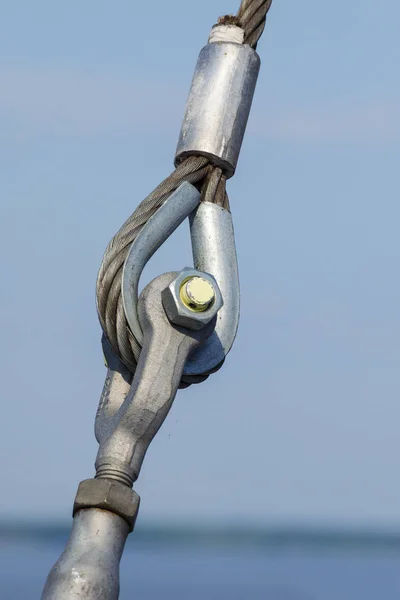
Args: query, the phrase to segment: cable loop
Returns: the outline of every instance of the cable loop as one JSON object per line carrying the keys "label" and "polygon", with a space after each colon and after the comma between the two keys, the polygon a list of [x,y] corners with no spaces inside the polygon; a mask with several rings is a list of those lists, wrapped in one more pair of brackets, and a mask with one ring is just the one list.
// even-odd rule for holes
{"label": "cable loop", "polygon": [[[162,182],[157,187],[148,197],[144,199],[111,240],[105,252],[98,275],[96,287],[97,309],[102,328],[113,349],[130,371],[134,374],[137,364],[135,357],[140,350],[134,337],[129,329],[124,311],[121,291],[123,266],[132,244],[146,223],[176,189],[185,181],[196,185],[201,192],[201,201],[215,204],[229,210],[229,201],[226,189],[226,178],[221,168],[212,165],[207,157],[189,157],[180,164],[173,173]],[[255,49],[264,29],[266,19],[272,0],[242,0],[237,16],[228,15],[219,19],[219,24],[234,24],[244,29],[244,42]]]}

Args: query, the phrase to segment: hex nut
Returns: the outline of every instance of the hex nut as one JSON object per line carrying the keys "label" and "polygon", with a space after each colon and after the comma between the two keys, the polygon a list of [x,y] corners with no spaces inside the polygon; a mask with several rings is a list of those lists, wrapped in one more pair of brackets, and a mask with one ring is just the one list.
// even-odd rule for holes
{"label": "hex nut", "polygon": [[[215,279],[212,275],[192,269],[187,268],[182,270],[166,289],[162,293],[162,300],[165,311],[170,321],[175,324],[193,330],[200,330],[208,324],[209,324],[223,305],[223,299],[218,285]],[[215,293],[215,297],[211,305],[204,312],[196,312],[192,310],[183,303],[180,292],[183,284],[189,279],[199,277],[207,280],[212,286]]]}
{"label": "hex nut", "polygon": [[127,521],[131,532],[133,531],[139,509],[140,501],[140,497],[130,488],[116,481],[104,479],[90,479],[80,482],[74,503],[73,512],[73,517],[78,510],[90,508],[96,508],[115,513],[122,518]]}

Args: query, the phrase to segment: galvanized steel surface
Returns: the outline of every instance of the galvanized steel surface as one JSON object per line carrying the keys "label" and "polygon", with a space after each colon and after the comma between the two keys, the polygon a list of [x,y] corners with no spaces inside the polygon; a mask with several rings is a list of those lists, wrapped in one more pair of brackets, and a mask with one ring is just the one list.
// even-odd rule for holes
{"label": "galvanized steel surface", "polygon": [[[99,318],[103,329],[115,352],[120,356],[127,368],[134,374],[137,363],[135,357],[136,345],[128,331],[121,294],[122,268],[131,244],[147,221],[159,208],[173,191],[184,181],[198,184],[201,189],[201,199],[229,209],[229,202],[226,190],[226,178],[219,167],[212,165],[207,158],[197,156],[188,158],[149,195],[137,208],[113,238],[106,250],[99,273],[96,292]],[[228,15],[217,20],[220,25],[238,26],[244,30],[244,44],[255,49],[264,29],[266,17],[273,0],[242,0],[237,16]]]}
{"label": "galvanized steel surface", "polygon": [[102,343],[104,356],[107,369],[107,373],[97,412],[97,416],[102,418],[96,418],[95,425],[95,436],[99,444],[103,441],[108,434],[107,424],[110,418],[115,415],[126,398],[130,390],[133,378],[132,374],[129,370],[115,353],[106,337],[103,334]]}
{"label": "galvanized steel surface", "polygon": [[74,502],[73,513],[74,517],[79,510],[95,508],[111,512],[121,517],[128,523],[130,532],[133,531],[138,513],[140,504],[140,498],[136,492],[126,485],[117,481],[111,480],[104,478],[97,478],[93,479],[86,479],[79,484],[78,490]]}
{"label": "galvanized steel surface", "polygon": [[[99,318],[107,340],[103,343],[108,364],[108,373],[96,419],[96,436],[100,445],[96,463],[98,477],[111,477],[123,484],[129,484],[137,478],[148,447],[168,413],[182,378],[188,382],[198,381],[221,364],[232,345],[236,333],[239,315],[238,275],[233,230],[225,184],[226,178],[234,173],[259,68],[259,59],[253,51],[263,31],[271,0],[242,0],[238,15],[219,19],[221,25],[235,25],[244,29],[244,45],[229,43],[210,44],[201,53],[190,97],[193,113],[187,112],[178,149],[178,161],[184,161],[139,206],[114,237],[106,250],[97,281],[97,302]],[[127,323],[122,296],[122,269],[131,245],[149,220],[184,181],[198,184],[203,202],[192,219],[191,230],[195,268],[216,275],[225,303],[219,314],[215,332],[216,319],[199,331],[189,331],[170,324],[161,303],[161,293],[177,274],[171,273],[161,276],[147,287],[139,304],[139,324],[143,329],[143,348],[137,368],[137,353]],[[129,529],[127,521],[112,512],[95,508],[76,511],[70,539],[64,552],[50,573],[41,600],[117,600],[119,595],[119,564]],[[201,130],[199,118],[202,110],[192,95],[194,88],[201,92],[209,133]],[[215,76],[221,77],[219,93],[215,92]],[[154,252],[158,242],[154,239],[147,246]],[[220,98],[229,99],[229,106],[224,109]],[[238,123],[233,118],[235,105],[239,116]],[[205,156],[189,156],[198,151]],[[197,75],[202,73],[205,77],[202,82]],[[203,348],[198,347],[209,336]],[[136,369],[136,376],[132,384],[132,375]],[[235,92],[228,94],[230,86]],[[189,127],[191,118],[195,126]]]}
{"label": "galvanized steel surface", "polygon": [[[217,283],[214,277],[207,273],[188,268],[182,270],[172,282],[162,291],[162,300],[164,308],[169,319],[172,323],[188,329],[199,330],[212,321],[223,305],[223,299]],[[214,291],[214,299],[211,305],[207,310],[200,312],[193,311],[185,305],[181,298],[180,290],[182,285],[188,278],[201,277],[210,282]]]}
{"label": "galvanized steel surface", "polygon": [[176,152],[175,164],[177,165],[190,156],[205,156],[215,165],[223,169],[227,177],[233,176],[239,156],[255,89],[260,66],[260,58],[250,46],[229,42],[207,44],[200,52],[191,87]]}
{"label": "galvanized steel surface", "polygon": [[233,345],[238,328],[240,312],[240,287],[232,216],[229,211],[215,204],[205,202],[200,204],[196,211],[191,215],[190,222],[193,257],[195,268],[213,275],[217,282],[223,298],[223,307],[219,310],[215,330],[210,337],[197,349],[193,351],[185,365],[184,374],[193,376],[212,371],[222,363]]}
{"label": "galvanized steel surface", "polygon": [[184,369],[184,376],[206,376],[217,368],[222,363],[233,344],[238,328],[240,300],[240,291],[234,234],[231,212],[219,206],[208,202],[202,202],[194,213],[190,210],[198,205],[198,193],[192,185],[184,183],[146,224],[132,245],[124,266],[122,290],[126,316],[134,337],[131,347],[136,347],[136,356],[139,357],[143,336],[138,318],[137,293],[140,275],[144,266],[160,244],[157,239],[164,241],[189,213],[191,213],[191,237],[194,264],[198,270],[212,275],[216,280],[222,295],[224,306],[219,313],[215,332],[210,339],[191,355]]}
{"label": "galvanized steel surface", "polygon": [[124,265],[122,277],[122,296],[125,315],[136,344],[132,344],[136,359],[138,360],[143,340],[143,335],[138,316],[138,294],[139,278],[147,262],[179,225],[187,218],[200,202],[200,194],[194,186],[184,181],[178,188],[147,222],[132,244]]}
{"label": "galvanized steel surface", "polygon": [[[96,294],[98,314],[102,328],[112,347],[130,371],[134,374],[137,364],[134,352],[138,346],[130,334],[123,306],[122,291],[122,273],[124,264],[132,244],[148,221],[180,185],[184,182],[194,183],[203,180],[210,172],[210,166],[206,158],[200,157],[193,157],[184,162],[145,199],[141,203],[127,220],[110,242],[104,254],[103,259],[98,275],[96,285]],[[225,196],[225,188],[222,192]]]}
{"label": "galvanized steel surface", "polygon": [[127,537],[129,533],[129,526],[125,520],[111,512],[97,509],[88,509],[77,512],[74,518],[71,535],[64,552],[49,574],[42,596],[42,600],[117,600],[119,596],[119,564]]}
{"label": "galvanized steel surface", "polygon": [[96,477],[103,477],[131,485],[138,477],[148,447],[164,421],[171,407],[180,383],[185,363],[189,354],[212,333],[215,325],[215,319],[199,331],[189,330],[170,324],[163,307],[161,297],[162,292],[179,275],[175,272],[162,275],[151,282],[142,293],[139,302],[139,316],[144,338],[138,366],[129,392],[125,399],[119,395],[120,407],[115,412],[116,402],[110,416],[106,400],[102,399],[96,419],[96,429],[101,432],[101,440],[96,462]]}

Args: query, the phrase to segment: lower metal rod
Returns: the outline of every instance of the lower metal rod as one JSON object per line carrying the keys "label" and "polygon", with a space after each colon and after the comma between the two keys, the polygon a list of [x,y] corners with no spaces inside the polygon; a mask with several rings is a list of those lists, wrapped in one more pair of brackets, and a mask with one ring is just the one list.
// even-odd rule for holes
{"label": "lower metal rod", "polygon": [[78,511],[74,518],[72,530],[66,549],[49,574],[42,596],[42,600],[117,600],[119,596],[119,567],[120,561],[129,531],[128,523],[122,518],[111,512],[97,509],[86,509]]}

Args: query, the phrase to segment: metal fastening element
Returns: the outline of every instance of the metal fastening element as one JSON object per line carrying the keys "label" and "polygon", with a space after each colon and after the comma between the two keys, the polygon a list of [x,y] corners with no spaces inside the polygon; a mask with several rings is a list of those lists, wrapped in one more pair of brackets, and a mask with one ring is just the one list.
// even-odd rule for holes
{"label": "metal fastening element", "polygon": [[211,305],[215,298],[215,291],[213,286],[210,281],[209,281],[203,277],[191,277],[181,285],[180,294],[180,298],[187,308],[195,312],[205,312]]}
{"label": "metal fastening element", "polygon": [[[170,410],[180,383],[187,358],[195,349],[211,335],[215,324],[214,320],[195,331],[172,326],[162,305],[162,292],[173,282],[177,281],[179,274],[173,271],[158,277],[149,284],[142,293],[139,302],[139,316],[144,335],[144,341],[139,361],[130,390],[116,379],[110,382],[110,392],[103,393],[96,419],[96,435],[99,442],[99,449],[96,461],[96,479],[112,480],[130,487],[137,480],[147,450]],[[201,318],[205,313],[192,313],[192,318]],[[186,272],[180,283],[191,275]],[[111,393],[115,394],[114,398],[109,397]],[[112,365],[118,369],[118,363]],[[178,295],[180,287],[177,283]]]}
{"label": "metal fastening element", "polygon": [[133,531],[139,509],[140,501],[140,497],[131,489],[125,485],[115,480],[99,479],[88,479],[80,483],[78,489],[74,503],[73,516],[80,510],[84,509],[95,508],[104,510],[115,513],[122,518],[128,523],[130,532]]}
{"label": "metal fastening element", "polygon": [[[221,366],[234,341],[239,321],[239,281],[232,218],[225,199],[225,180],[234,174],[246,127],[261,61],[254,50],[263,30],[271,0],[255,0],[257,10],[253,11],[252,0],[242,0],[238,15],[221,17],[209,37],[209,44],[201,51],[194,76],[175,158],[176,170],[146,198],[116,234],[107,248],[99,273],[97,287],[97,307],[104,334],[103,345],[107,374],[96,417],[95,432],[99,445],[96,461],[96,478],[81,483],[75,500],[72,532],[66,548],[50,573],[41,600],[119,600],[119,564],[128,534],[134,527],[140,499],[131,488],[138,477],[148,448],[169,413],[178,389],[204,380]],[[194,269],[166,273],[153,280],[139,296],[139,278],[147,261],[186,217],[190,217]]]}
{"label": "metal fastening element", "polygon": [[210,43],[201,50],[190,90],[176,152],[175,165],[178,165],[189,156],[205,156],[214,164],[222,168],[227,178],[234,175],[252,103],[260,66],[260,59],[257,53],[248,45],[230,42]]}
{"label": "metal fastening element", "polygon": [[81,483],[75,500],[73,529],[67,547],[51,571],[41,600],[117,600],[119,595],[119,564],[126,539],[134,524],[139,505],[139,497],[131,489],[131,485],[138,477],[147,449],[167,416],[174,400],[188,355],[211,335],[214,325],[213,321],[197,332],[171,326],[162,304],[161,293],[179,274],[174,272],[162,275],[151,282],[141,294],[138,309],[140,321],[144,336],[143,347],[132,385],[126,369],[106,342],[104,346],[109,372],[96,417],[96,436],[99,442],[99,449],[96,461],[96,479],[87,480]]}
{"label": "metal fastening element", "polygon": [[192,269],[186,268],[181,271],[178,275],[162,293],[162,300],[165,311],[169,319],[173,324],[194,330],[199,330],[212,321],[220,309],[223,305],[223,299],[217,283],[215,279],[212,275]]}
{"label": "metal fastening element", "polygon": [[202,202],[190,217],[191,236],[194,265],[195,269],[211,274],[216,278],[225,305],[219,310],[215,329],[211,336],[200,346],[191,353],[185,365],[184,375],[190,377],[212,372],[223,363],[233,344],[238,328],[240,308],[240,290],[234,233],[231,212],[215,204],[208,202]]}
{"label": "metal fastening element", "polygon": [[200,194],[193,185],[184,182],[166,201],[144,226],[133,243],[126,259],[123,271],[122,292],[125,314],[131,331],[138,344],[137,360],[143,340],[143,334],[138,317],[138,299],[139,279],[145,265],[153,254],[186,217],[190,214],[192,248],[193,252],[194,268],[214,276],[224,300],[224,305],[219,311],[215,330],[210,337],[189,356],[184,369],[184,377],[194,377],[206,375],[216,370],[224,361],[233,344],[237,332],[239,319],[240,291],[233,225],[231,211],[210,202],[200,202]]}
{"label": "metal fastening element", "polygon": [[[143,341],[143,333],[140,325],[137,308],[138,301],[139,279],[145,265],[151,257],[160,247],[177,227],[193,212],[200,202],[200,194],[196,188],[187,182],[183,182],[178,188],[146,223],[132,245],[124,265],[121,288],[125,314],[132,333],[139,345],[139,351]],[[137,360],[140,352],[138,351]]]}

